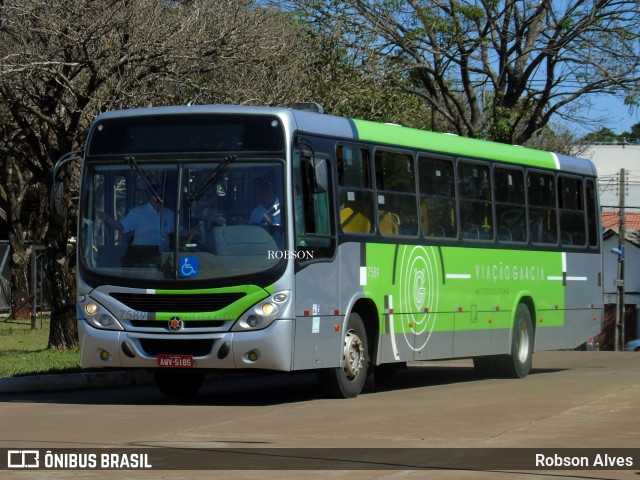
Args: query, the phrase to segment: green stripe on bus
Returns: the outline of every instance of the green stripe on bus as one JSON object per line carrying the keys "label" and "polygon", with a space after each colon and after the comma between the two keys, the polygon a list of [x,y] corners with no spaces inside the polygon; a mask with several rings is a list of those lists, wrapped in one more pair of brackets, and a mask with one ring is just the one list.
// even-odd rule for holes
{"label": "green stripe on bus", "polygon": [[463,137],[425,131],[388,124],[383,124],[354,119],[353,122],[357,130],[357,139],[406,148],[411,148],[476,158],[483,158],[543,168],[556,169],[556,165],[553,155],[548,152],[522,147],[491,142]]}
{"label": "green stripe on bus", "polygon": [[171,318],[175,315],[179,315],[184,320],[195,321],[218,320],[235,320],[250,308],[273,293],[274,288],[271,286],[264,288],[254,285],[234,285],[236,286],[218,288],[183,290],[166,290],[160,289],[156,290],[156,294],[185,295],[239,293],[244,293],[244,296],[230,304],[218,310],[207,312],[184,312],[177,309],[175,311],[165,312],[160,311],[156,312],[156,320],[167,320]]}

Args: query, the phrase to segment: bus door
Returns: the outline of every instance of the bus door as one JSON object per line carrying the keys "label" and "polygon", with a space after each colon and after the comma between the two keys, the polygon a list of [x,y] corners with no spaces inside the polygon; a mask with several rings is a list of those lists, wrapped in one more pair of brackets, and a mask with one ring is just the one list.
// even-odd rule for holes
{"label": "bus door", "polygon": [[296,259],[295,296],[296,304],[295,309],[296,321],[294,351],[294,370],[337,367],[341,359],[340,340],[343,331],[335,326],[343,324],[339,309],[340,271],[335,260],[336,238],[331,212],[332,205],[331,190],[328,186],[330,170],[326,157],[296,151],[293,156],[293,189],[294,223],[293,248],[288,252]]}

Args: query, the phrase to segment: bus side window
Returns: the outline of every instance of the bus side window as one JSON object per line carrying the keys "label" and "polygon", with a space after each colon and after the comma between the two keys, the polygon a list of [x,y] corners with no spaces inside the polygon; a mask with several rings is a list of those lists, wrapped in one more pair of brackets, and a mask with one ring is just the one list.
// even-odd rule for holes
{"label": "bus side window", "polygon": [[418,220],[415,189],[415,178],[413,157],[408,154],[381,150],[377,150],[375,154],[375,165],[376,191],[378,210],[378,224],[381,235],[403,235],[416,236],[418,232]]}
{"label": "bus side window", "polygon": [[586,246],[586,230],[585,209],[582,180],[576,177],[572,177],[561,175],[558,180],[560,194],[559,198],[560,226],[561,241],[563,245],[576,246]]}
{"label": "bus side window", "polygon": [[598,247],[600,236],[598,230],[598,214],[596,197],[597,199],[597,192],[594,180],[587,178],[586,183],[587,214],[589,245],[591,247]]}
{"label": "bus side window", "polygon": [[488,165],[459,161],[458,166],[458,186],[460,198],[460,213],[463,239],[480,240],[493,240],[494,234],[493,205],[492,200],[490,171]]}
{"label": "bus side window", "polygon": [[364,148],[347,145],[339,145],[336,152],[337,156],[337,164],[339,191],[340,222],[342,231],[346,233],[356,233],[367,234],[372,233],[375,223],[373,219],[373,191],[371,187],[370,162],[369,151]]}
{"label": "bus side window", "polygon": [[533,171],[527,172],[527,183],[529,226],[531,240],[533,243],[555,245],[558,243],[558,236],[556,210],[556,196],[555,179],[553,174]]}
{"label": "bus side window", "polygon": [[421,221],[424,235],[428,237],[457,238],[457,225],[455,195],[454,169],[452,160],[419,156],[418,165]]}
{"label": "bus side window", "polygon": [[513,242],[520,243],[527,241],[526,215],[524,180],[524,175],[521,169],[510,168],[494,167],[493,173],[494,177],[495,198],[496,206],[497,236],[499,242],[504,243],[509,243]]}
{"label": "bus side window", "polygon": [[330,208],[331,204],[329,196],[331,189],[325,192],[318,192],[314,187],[315,181],[313,159],[295,153],[293,158],[295,171],[294,186],[294,203],[295,237],[296,248],[303,248],[314,251],[313,258],[325,257],[332,257],[334,248],[333,231],[331,223]]}

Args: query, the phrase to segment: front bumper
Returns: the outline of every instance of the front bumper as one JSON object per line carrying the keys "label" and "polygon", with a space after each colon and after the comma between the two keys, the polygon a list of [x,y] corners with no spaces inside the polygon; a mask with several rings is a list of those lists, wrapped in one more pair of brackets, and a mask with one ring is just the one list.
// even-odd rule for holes
{"label": "front bumper", "polygon": [[292,371],[292,357],[294,333],[294,321],[287,319],[276,320],[267,328],[257,331],[190,334],[180,334],[176,333],[158,334],[142,333],[127,331],[102,330],[93,327],[83,319],[78,319],[78,325],[81,348],[81,367],[86,368],[157,368],[157,354],[191,354],[194,359],[194,368],[213,369],[264,369],[284,371]]}

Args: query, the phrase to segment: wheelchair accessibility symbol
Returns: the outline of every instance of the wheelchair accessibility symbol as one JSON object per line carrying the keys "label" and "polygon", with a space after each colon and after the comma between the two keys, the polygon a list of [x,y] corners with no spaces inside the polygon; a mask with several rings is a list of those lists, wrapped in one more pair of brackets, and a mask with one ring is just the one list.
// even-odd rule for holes
{"label": "wheelchair accessibility symbol", "polygon": [[186,256],[184,257],[180,257],[180,277],[193,277],[198,276],[199,272],[198,265],[198,257],[194,256]]}

